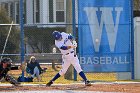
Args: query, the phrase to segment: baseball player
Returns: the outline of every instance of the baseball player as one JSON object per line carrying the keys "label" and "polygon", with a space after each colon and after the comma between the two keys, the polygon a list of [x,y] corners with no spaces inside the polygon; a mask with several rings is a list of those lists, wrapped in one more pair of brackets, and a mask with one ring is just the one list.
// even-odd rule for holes
{"label": "baseball player", "polygon": [[62,54],[62,59],[63,63],[62,64],[62,68],[59,72],[59,73],[56,74],[54,78],[47,83],[46,86],[52,86],[50,85],[54,83],[53,82],[61,76],[65,74],[70,65],[72,64],[76,70],[83,79],[85,81],[85,85],[88,86],[92,85],[91,84],[89,80],[88,81],[85,75],[82,70],[80,65],[79,62],[77,55],[75,57],[74,54],[74,48],[78,47],[77,46],[77,44],[72,45],[74,44],[72,43],[73,39],[73,36],[68,34],[64,32],[61,33],[57,31],[54,31],[52,34],[55,39],[55,45],[58,47]]}
{"label": "baseball player", "polygon": [[4,79],[10,83],[16,86],[20,85],[20,83],[10,75],[8,75],[8,72],[11,68],[11,64],[12,60],[9,58],[2,58],[2,59],[0,63],[0,81],[2,81]]}

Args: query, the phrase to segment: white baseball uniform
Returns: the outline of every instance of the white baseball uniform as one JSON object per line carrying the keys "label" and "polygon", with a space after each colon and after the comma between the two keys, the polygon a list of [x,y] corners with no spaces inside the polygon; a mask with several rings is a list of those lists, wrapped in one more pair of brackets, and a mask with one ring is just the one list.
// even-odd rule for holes
{"label": "white baseball uniform", "polygon": [[69,34],[68,34],[64,32],[61,33],[62,37],[62,40],[61,41],[57,40],[55,40],[55,45],[58,47],[62,54],[62,59],[63,63],[62,64],[62,68],[59,72],[59,73],[61,76],[65,74],[70,65],[72,64],[78,73],[82,71],[81,67],[79,63],[79,60],[77,56],[75,58],[74,55],[74,50],[75,49],[71,48],[67,50],[64,50],[60,48],[63,46],[72,46],[73,45],[71,40],[69,39],[68,38]]}

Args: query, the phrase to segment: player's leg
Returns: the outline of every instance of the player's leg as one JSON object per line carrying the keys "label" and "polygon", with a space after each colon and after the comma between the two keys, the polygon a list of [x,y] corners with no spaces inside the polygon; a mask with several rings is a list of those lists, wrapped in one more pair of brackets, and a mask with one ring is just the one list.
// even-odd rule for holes
{"label": "player's leg", "polygon": [[40,82],[41,79],[39,74],[39,70],[37,66],[34,68],[34,73],[37,78],[38,81]]}
{"label": "player's leg", "polygon": [[53,79],[49,81],[46,85],[47,86],[52,86],[50,85],[54,83],[53,82],[61,76],[63,76],[65,74],[71,63],[69,62],[67,61],[69,60],[63,59],[62,68],[59,72],[59,73],[56,74]]}
{"label": "player's leg", "polygon": [[81,66],[80,66],[78,58],[74,58],[72,61],[72,65],[73,65],[77,72],[78,74],[79,72],[79,75],[84,79],[82,80],[87,81],[87,79],[81,68]]}
{"label": "player's leg", "polygon": [[84,81],[85,81],[85,85],[89,86],[90,85],[91,85],[89,80],[87,78],[83,71],[82,72],[81,66],[80,66],[78,57],[74,57],[72,61],[72,65],[73,65],[77,72],[78,74],[79,72],[79,74]]}
{"label": "player's leg", "polygon": [[20,85],[20,81],[19,83],[13,76],[7,74],[5,77],[5,80],[14,85],[15,86],[19,86]]}

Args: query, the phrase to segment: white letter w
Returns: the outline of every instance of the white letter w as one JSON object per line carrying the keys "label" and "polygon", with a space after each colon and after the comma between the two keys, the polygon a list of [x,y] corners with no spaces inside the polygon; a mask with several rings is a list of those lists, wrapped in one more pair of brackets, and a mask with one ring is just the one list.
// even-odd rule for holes
{"label": "white letter w", "polygon": [[[113,8],[111,7],[103,7],[99,8],[99,11],[101,11],[101,20],[99,24],[98,18],[96,13],[98,10],[98,8],[94,7],[85,7],[84,10],[86,12],[88,20],[91,33],[92,37],[92,39],[94,46],[96,52],[99,52],[99,50],[101,39],[103,27],[103,24],[105,24],[105,26],[106,30],[109,43],[111,53],[112,51],[113,53],[115,46],[116,40],[118,28],[119,21],[120,17],[121,11],[123,11],[123,8],[121,7],[116,7],[115,9],[116,19],[114,24],[113,18],[113,14],[112,16],[113,10]],[[94,40],[98,39],[98,45],[97,43],[96,45],[97,42]]]}

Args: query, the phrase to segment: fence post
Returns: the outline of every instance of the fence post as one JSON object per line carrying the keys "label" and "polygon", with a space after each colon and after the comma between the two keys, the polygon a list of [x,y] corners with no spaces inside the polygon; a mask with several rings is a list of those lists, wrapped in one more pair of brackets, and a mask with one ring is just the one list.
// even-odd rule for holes
{"label": "fence post", "polygon": [[[76,40],[76,24],[75,19],[76,21],[75,16],[75,0],[72,0],[72,22],[73,26],[72,24],[73,28],[73,35],[75,38]],[[74,70],[74,79],[76,82],[77,78],[77,73],[75,69]]]}
{"label": "fence post", "polygon": [[131,2],[131,57],[132,65],[131,63],[132,68],[131,75],[131,79],[135,79],[134,70],[134,27],[133,14],[133,0],[131,0],[130,4]]}
{"label": "fence post", "polygon": [[[23,17],[23,0],[20,0],[20,45],[21,59],[21,64],[25,63],[24,62],[24,55],[25,57],[24,48],[24,29],[23,24],[24,26]],[[22,70],[22,81],[24,81],[24,70]]]}

